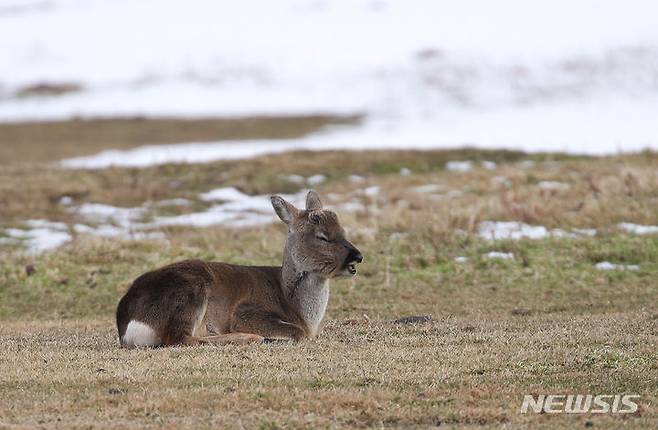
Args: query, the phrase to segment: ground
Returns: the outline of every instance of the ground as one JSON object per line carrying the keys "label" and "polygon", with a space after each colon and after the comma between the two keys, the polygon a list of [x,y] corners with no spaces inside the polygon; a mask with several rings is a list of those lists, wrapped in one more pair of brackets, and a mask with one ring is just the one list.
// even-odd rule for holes
{"label": "ground", "polygon": [[[244,264],[275,264],[280,261],[285,229],[280,223],[244,229],[173,227],[165,229],[165,239],[126,241],[75,234],[73,242],[53,251],[26,255],[20,246],[3,246],[0,253],[0,427],[127,428],[135,426],[181,428],[313,428],[366,427],[417,428],[461,426],[483,428],[651,428],[658,424],[658,235],[637,234],[618,228],[621,222],[658,226],[658,153],[595,158],[499,151],[357,152],[294,153],[198,165],[162,165],[143,169],[65,170],[46,162],[103,149],[134,147],[139,139],[110,137],[116,130],[110,121],[97,129],[93,148],[55,137],[18,148],[15,159],[3,144],[0,195],[1,227],[19,227],[24,219],[46,219],[71,224],[81,221],[61,204],[61,198],[127,207],[164,199],[188,198],[193,206],[156,208],[147,217],[201,210],[208,206],[197,195],[218,187],[233,186],[246,193],[295,192],[303,187],[288,175],[326,175],[316,190],[336,209],[350,238],[366,257],[356,278],[333,282],[325,329],[318,340],[303,343],[120,350],[112,313],[122,293],[139,273],[176,260],[195,257]],[[520,414],[524,394],[624,394],[640,394],[639,410],[632,414]],[[516,221],[571,233],[533,239],[491,241],[478,233],[482,221]],[[355,119],[315,118],[298,129],[270,118],[267,127],[289,136],[302,135],[327,124]],[[187,136],[180,124],[171,124],[180,140],[211,140],[217,131]],[[392,320],[409,315],[433,315],[431,323],[397,324]],[[15,125],[16,140],[37,141],[32,129]],[[473,168],[464,172],[446,169],[446,162],[470,160]],[[603,262],[625,265],[616,270],[599,270],[595,264]],[[512,253],[513,259],[487,258],[489,252]],[[579,229],[596,229],[596,236],[574,233]],[[89,127],[77,121],[67,127]],[[150,143],[167,143],[166,137]]]}

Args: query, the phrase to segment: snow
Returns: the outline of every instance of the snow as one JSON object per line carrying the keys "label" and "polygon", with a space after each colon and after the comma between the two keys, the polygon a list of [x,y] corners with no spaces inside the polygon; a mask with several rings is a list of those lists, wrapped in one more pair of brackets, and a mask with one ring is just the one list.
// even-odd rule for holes
{"label": "snow", "polygon": [[490,259],[499,259],[510,260],[514,259],[514,254],[512,253],[498,252],[494,251],[488,253],[484,255],[485,258]]}
{"label": "snow", "polygon": [[314,186],[318,185],[326,181],[327,179],[328,178],[324,175],[320,174],[316,174],[307,178],[306,180],[309,185]]}
{"label": "snow", "polygon": [[187,199],[181,198],[173,198],[175,199],[162,200],[155,203],[154,205],[159,207],[172,206],[188,206],[192,204],[193,202]]}
{"label": "snow", "polygon": [[454,258],[454,262],[459,263],[464,263],[468,262],[468,257],[463,256],[459,256]]}
{"label": "snow", "polygon": [[[467,0],[461,2],[410,0],[402,2],[362,0],[283,0],[276,2],[199,0],[191,4],[169,0],[118,0],[110,2],[75,0],[51,0],[46,3],[0,5],[0,121],[58,119],[98,116],[182,116],[186,117],[321,114],[364,115],[364,124],[348,129],[329,129],[311,138],[150,147],[66,162],[69,167],[141,166],[169,162],[197,162],[248,157],[297,149],[423,149],[469,147],[600,154],[658,148],[654,125],[658,101],[658,27],[655,23],[658,5],[650,0],[595,0],[543,2]],[[24,87],[43,83],[80,85],[83,90],[58,96],[15,97]]]}
{"label": "snow", "polygon": [[577,235],[583,236],[592,237],[593,237],[597,235],[597,231],[598,230],[594,229],[576,228],[571,231]]}
{"label": "snow", "polygon": [[489,240],[500,240],[543,239],[549,237],[565,237],[576,238],[586,236],[591,237],[596,235],[596,229],[572,229],[570,232],[562,229],[552,229],[550,230],[543,226],[531,225],[523,223],[511,221],[484,221],[479,224],[478,229],[478,234],[482,239]]}
{"label": "snow", "polygon": [[374,197],[380,194],[381,190],[382,189],[378,186],[372,186],[366,188],[362,190],[363,194],[370,197]]}
{"label": "snow", "polygon": [[[221,224],[230,227],[247,227],[268,224],[276,221],[277,219],[271,206],[269,195],[258,195],[250,196],[232,187],[222,187],[199,195],[201,199],[207,201],[222,201],[203,211],[172,216],[156,217],[152,222],[138,225],[139,228],[157,228],[181,225],[197,227],[204,227]],[[307,191],[303,190],[296,194],[291,195],[281,194],[282,197],[298,207],[303,207]]]}
{"label": "snow", "polygon": [[622,222],[618,224],[618,228],[625,231],[639,235],[648,234],[654,234],[658,233],[658,226],[633,224],[635,223]]}
{"label": "snow", "polygon": [[412,191],[423,194],[424,193],[436,193],[440,192],[444,190],[444,187],[438,184],[427,184],[425,185],[417,186],[412,189]]}
{"label": "snow", "polygon": [[482,166],[482,167],[488,170],[494,170],[497,168],[497,164],[494,162],[485,160],[481,162]]}
{"label": "snow", "polygon": [[449,161],[446,165],[446,169],[449,171],[460,172],[464,172],[468,171],[472,169],[472,162],[470,161]]}
{"label": "snow", "polygon": [[223,187],[221,188],[215,189],[200,195],[201,200],[208,201],[224,200],[225,201],[235,201],[250,197],[233,187]]}
{"label": "snow", "polygon": [[73,198],[69,196],[64,196],[60,198],[59,203],[60,204],[65,206],[69,205],[73,203]]}
{"label": "snow", "polygon": [[343,210],[349,212],[364,212],[368,209],[367,208],[364,204],[360,202],[355,200],[350,200],[352,201],[345,202],[339,205],[340,210]]}
{"label": "snow", "polygon": [[68,209],[70,212],[75,213],[92,222],[110,223],[114,223],[125,227],[143,217],[147,210],[142,207],[126,208],[96,203],[84,203],[78,206],[73,206]]}
{"label": "snow", "polygon": [[23,223],[29,228],[25,229],[19,229],[13,228],[5,229],[4,233],[10,237],[2,241],[6,243],[13,244],[20,243],[24,245],[28,254],[38,254],[58,247],[71,240],[71,235],[66,231],[68,228],[66,224],[42,220],[28,220]]}
{"label": "snow", "polygon": [[306,181],[306,177],[296,174],[292,174],[290,175],[284,175],[283,178],[289,182],[300,184],[304,183]]}
{"label": "snow", "polygon": [[517,222],[507,222],[485,221],[479,224],[478,234],[481,238],[491,240],[513,239],[514,240],[525,238],[534,239],[541,239],[546,237],[549,235],[549,231],[543,226],[534,226]]}
{"label": "snow", "polygon": [[570,186],[569,184],[563,182],[555,181],[541,181],[538,183],[538,187],[543,190],[552,191],[565,191],[569,190]]}
{"label": "snow", "polygon": [[596,269],[601,270],[607,271],[614,270],[639,270],[639,265],[631,265],[619,264],[611,263],[607,261],[603,261],[598,263],[595,265]]}
{"label": "snow", "polygon": [[404,167],[402,167],[399,172],[401,176],[406,177],[410,176],[412,173],[411,169]]}

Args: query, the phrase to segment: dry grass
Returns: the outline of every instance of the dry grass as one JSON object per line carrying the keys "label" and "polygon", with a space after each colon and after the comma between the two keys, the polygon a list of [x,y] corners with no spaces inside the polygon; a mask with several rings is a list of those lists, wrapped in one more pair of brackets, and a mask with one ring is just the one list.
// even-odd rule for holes
{"label": "dry grass", "polygon": [[93,154],[108,149],[125,149],[147,144],[161,144],[187,142],[199,142],[235,139],[284,138],[295,138],[318,130],[325,126],[353,124],[360,119],[353,117],[307,116],[305,117],[253,117],[226,119],[219,118],[193,119],[167,118],[142,118],[82,119],[74,121],[56,122],[0,123],[0,165],[21,162],[48,162],[70,157]]}
{"label": "dry grass", "polygon": [[[61,196],[116,205],[140,205],[143,201],[179,197],[198,199],[198,193],[220,186],[236,186],[247,193],[293,192],[300,188],[281,175],[324,173],[329,179],[318,189],[333,206],[352,200],[365,205],[366,211],[339,213],[351,239],[367,257],[356,280],[333,282],[326,329],[319,340],[298,345],[287,344],[135,350],[119,350],[112,316],[117,300],[133,278],[144,271],[181,258],[202,258],[248,264],[274,264],[279,261],[284,235],[280,224],[244,230],[176,228],[166,229],[166,240],[129,242],[81,236],[55,252],[32,256],[0,247],[0,427],[99,428],[161,427],[172,428],[322,428],[355,427],[427,428],[432,426],[486,428],[651,428],[658,422],[658,313],[658,236],[632,236],[614,227],[620,221],[658,225],[658,156],[652,153],[595,159],[492,151],[464,151],[285,154],[237,162],[96,171],[64,171],[45,165],[14,164],[0,173],[0,209],[6,226],[27,218],[80,221],[57,202]],[[640,410],[633,414],[536,415],[519,413],[523,394],[640,394]],[[488,242],[473,234],[480,220],[519,220],[559,228],[596,227],[598,237]],[[490,171],[476,164],[470,172],[448,172],[444,165],[448,160],[495,160],[499,167]],[[434,322],[418,325],[394,325],[390,320],[411,314],[433,314]],[[603,261],[639,265],[639,270],[602,272],[593,264]],[[415,186],[439,183],[445,190],[435,196],[412,191]],[[514,252],[515,260],[502,261],[483,258],[488,251]],[[541,189],[540,181],[560,181],[570,185],[563,192]],[[363,187],[381,186],[380,195],[364,196]],[[529,157],[537,162],[530,168],[518,164]],[[364,176],[364,182],[350,182],[351,173]],[[401,166],[413,169],[410,176],[399,176]],[[468,257],[466,264],[453,261],[456,256]],[[502,186],[496,176],[505,176],[509,184]]]}
{"label": "dry grass", "polygon": [[[315,428],[360,427],[421,428],[457,425],[472,428],[528,427],[537,428],[571,428],[593,425],[597,428],[648,428],[656,424],[656,384],[653,376],[657,369],[655,315],[642,313],[563,317],[548,316],[524,318],[460,318],[441,316],[437,322],[418,326],[397,326],[384,321],[332,320],[319,340],[299,345],[236,346],[137,350],[118,350],[111,320],[53,323],[12,323],[1,328],[2,365],[0,418],[6,423],[17,423],[23,426],[70,427],[263,428]],[[631,415],[525,415],[518,413],[523,393],[564,393],[638,393],[643,397],[639,411]]]}

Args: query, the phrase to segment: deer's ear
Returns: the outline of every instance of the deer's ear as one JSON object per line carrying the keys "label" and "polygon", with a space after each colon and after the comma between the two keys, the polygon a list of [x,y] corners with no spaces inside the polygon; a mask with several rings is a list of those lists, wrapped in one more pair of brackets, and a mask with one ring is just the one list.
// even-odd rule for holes
{"label": "deer's ear", "polygon": [[314,191],[310,190],[307,195],[306,200],[306,210],[308,211],[321,210],[322,208],[322,203],[320,199],[318,194]]}
{"label": "deer's ear", "polygon": [[278,195],[272,195],[271,198],[271,202],[274,209],[278,216],[284,223],[289,224],[294,218],[298,213],[298,209]]}

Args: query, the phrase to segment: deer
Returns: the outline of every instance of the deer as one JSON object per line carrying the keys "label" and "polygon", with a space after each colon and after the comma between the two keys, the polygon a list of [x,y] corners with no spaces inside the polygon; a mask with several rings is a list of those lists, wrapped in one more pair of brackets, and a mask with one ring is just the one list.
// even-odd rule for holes
{"label": "deer", "polygon": [[120,345],[125,348],[212,344],[236,344],[267,343],[278,339],[297,342],[316,338],[321,330],[329,298],[329,281],[334,278],[354,277],[357,272],[356,265],[364,260],[361,252],[348,240],[335,212],[324,209],[318,194],[312,190],[307,193],[304,211],[277,195],[269,197],[277,217],[288,227],[281,266],[249,266],[198,260],[186,260],[171,264],[143,274],[135,279],[118,304],[116,316]]}

